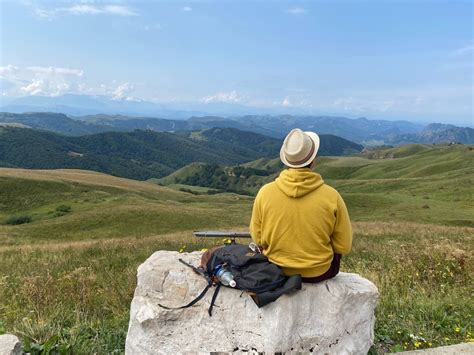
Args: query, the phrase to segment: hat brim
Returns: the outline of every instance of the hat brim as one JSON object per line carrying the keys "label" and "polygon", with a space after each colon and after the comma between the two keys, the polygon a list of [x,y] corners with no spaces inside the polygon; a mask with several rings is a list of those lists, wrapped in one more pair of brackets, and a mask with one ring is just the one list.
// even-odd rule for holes
{"label": "hat brim", "polygon": [[283,150],[283,146],[280,152],[280,158],[284,165],[285,165],[291,168],[301,168],[306,166],[312,162],[316,157],[320,144],[320,140],[319,136],[315,133],[310,131],[305,131],[304,133],[308,135],[314,143],[315,147],[313,154],[304,162],[300,164],[297,165],[289,163],[286,159]]}

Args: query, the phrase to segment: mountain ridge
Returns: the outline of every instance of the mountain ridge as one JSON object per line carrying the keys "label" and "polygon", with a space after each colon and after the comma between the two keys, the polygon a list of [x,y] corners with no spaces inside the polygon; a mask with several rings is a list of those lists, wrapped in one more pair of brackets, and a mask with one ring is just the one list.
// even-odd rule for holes
{"label": "mountain ridge", "polygon": [[[277,157],[281,144],[281,140],[274,138],[230,128],[216,128],[200,131],[173,133],[138,130],[131,132],[105,132],[77,137],[66,136],[46,131],[35,130],[28,128],[0,127],[0,161],[3,166],[24,168],[49,169],[70,168],[92,170],[118,176],[143,180],[165,176],[186,165],[195,162],[201,162],[213,164],[240,164],[263,157]],[[322,146],[327,145],[327,153],[360,152],[363,147],[338,137],[329,137],[321,136]],[[334,152],[329,150],[334,146]]]}
{"label": "mountain ridge", "polygon": [[465,144],[474,144],[474,129],[467,127],[459,127],[452,125],[435,123],[424,126],[407,121],[370,120],[362,117],[357,119],[334,116],[253,115],[228,117],[210,116],[192,116],[185,120],[175,120],[156,117],[135,117],[123,115],[112,115],[102,114],[74,117],[58,113],[35,112],[19,114],[0,112],[0,123],[18,123],[33,128],[49,130],[67,135],[76,136],[112,131],[126,132],[137,129],[170,132],[197,130],[219,127],[224,128],[235,128],[281,139],[294,127],[314,131],[320,134],[330,134],[369,146],[388,144],[397,145],[411,143],[436,143],[457,142]]}

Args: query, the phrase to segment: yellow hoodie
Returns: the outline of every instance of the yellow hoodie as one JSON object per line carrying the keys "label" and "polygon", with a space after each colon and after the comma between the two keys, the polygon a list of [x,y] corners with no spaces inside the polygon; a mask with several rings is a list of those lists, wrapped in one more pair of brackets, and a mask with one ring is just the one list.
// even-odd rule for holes
{"label": "yellow hoodie", "polygon": [[255,199],[250,226],[250,232],[254,241],[263,248],[264,253],[270,261],[280,266],[286,275],[300,274],[304,277],[314,277],[322,275],[329,269],[334,253],[345,254],[350,253],[352,241],[352,229],[347,209],[342,198],[336,190],[325,184],[320,175],[308,168],[294,169],[290,168],[281,172],[277,179],[261,188]]}

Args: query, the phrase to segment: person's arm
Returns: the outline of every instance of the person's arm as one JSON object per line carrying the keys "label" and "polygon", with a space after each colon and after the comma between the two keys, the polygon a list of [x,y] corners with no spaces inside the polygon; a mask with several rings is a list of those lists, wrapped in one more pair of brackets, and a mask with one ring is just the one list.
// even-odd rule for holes
{"label": "person's arm", "polygon": [[351,250],[352,244],[352,228],[348,212],[345,204],[341,196],[338,194],[337,206],[336,215],[336,221],[333,233],[331,239],[332,245],[334,252],[340,254],[344,255],[348,254]]}
{"label": "person's arm", "polygon": [[258,193],[254,201],[251,220],[249,228],[250,233],[253,240],[258,246],[262,246],[261,241],[261,221],[260,198],[260,194]]}

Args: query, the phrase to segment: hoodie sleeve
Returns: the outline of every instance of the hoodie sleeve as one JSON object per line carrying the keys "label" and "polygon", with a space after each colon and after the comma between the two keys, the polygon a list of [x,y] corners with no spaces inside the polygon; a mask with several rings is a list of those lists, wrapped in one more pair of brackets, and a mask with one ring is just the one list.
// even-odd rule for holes
{"label": "hoodie sleeve", "polygon": [[338,193],[336,216],[336,221],[334,229],[331,240],[334,252],[340,254],[344,255],[348,254],[351,250],[352,242],[352,228],[348,212],[345,204],[341,196]]}
{"label": "hoodie sleeve", "polygon": [[250,233],[253,240],[257,245],[261,246],[261,221],[260,196],[260,192],[259,192],[256,197],[254,201],[251,220],[249,228]]}

